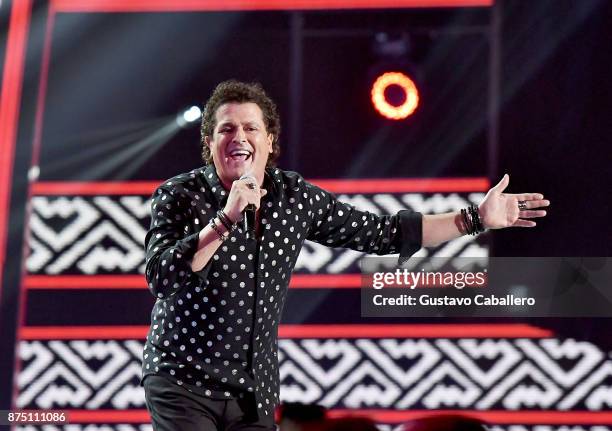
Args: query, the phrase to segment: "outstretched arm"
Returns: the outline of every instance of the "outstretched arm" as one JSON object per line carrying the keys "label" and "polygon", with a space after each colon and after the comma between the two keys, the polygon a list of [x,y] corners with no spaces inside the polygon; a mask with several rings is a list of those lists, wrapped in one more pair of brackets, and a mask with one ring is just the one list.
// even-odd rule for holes
{"label": "outstretched arm", "polygon": [[[539,209],[550,205],[550,201],[546,200],[541,193],[527,193],[513,194],[503,193],[509,183],[509,175],[506,174],[497,185],[490,189],[478,207],[478,209],[485,229],[497,229],[509,227],[536,227],[536,222],[530,219],[546,216],[546,210]],[[424,215],[422,229],[423,247],[429,247],[436,246],[444,242],[454,239],[467,233],[463,221],[462,215],[458,212],[444,214]]]}

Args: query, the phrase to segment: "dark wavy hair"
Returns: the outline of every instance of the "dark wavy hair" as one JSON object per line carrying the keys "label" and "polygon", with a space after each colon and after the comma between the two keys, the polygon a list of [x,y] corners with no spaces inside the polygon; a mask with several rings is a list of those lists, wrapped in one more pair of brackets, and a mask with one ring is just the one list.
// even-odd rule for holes
{"label": "dark wavy hair", "polygon": [[272,100],[265,92],[260,83],[246,83],[233,80],[228,80],[217,85],[204,107],[204,112],[202,116],[201,133],[202,158],[205,164],[213,164],[212,155],[204,140],[206,136],[212,137],[216,123],[216,112],[219,107],[227,103],[245,103],[252,102],[257,104],[262,111],[267,133],[273,135],[272,150],[267,162],[267,166],[274,166],[280,154],[279,137],[281,129],[280,120],[276,105]]}

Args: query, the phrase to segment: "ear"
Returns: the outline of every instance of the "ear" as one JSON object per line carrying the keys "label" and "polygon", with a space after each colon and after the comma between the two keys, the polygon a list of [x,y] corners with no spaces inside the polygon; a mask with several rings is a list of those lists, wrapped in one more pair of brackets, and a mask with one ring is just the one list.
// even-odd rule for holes
{"label": "ear", "polygon": [[210,138],[209,136],[205,136],[204,139],[204,143],[209,149],[210,147]]}
{"label": "ear", "polygon": [[273,152],[273,148],[274,136],[273,134],[268,134],[268,145],[269,153],[271,153]]}

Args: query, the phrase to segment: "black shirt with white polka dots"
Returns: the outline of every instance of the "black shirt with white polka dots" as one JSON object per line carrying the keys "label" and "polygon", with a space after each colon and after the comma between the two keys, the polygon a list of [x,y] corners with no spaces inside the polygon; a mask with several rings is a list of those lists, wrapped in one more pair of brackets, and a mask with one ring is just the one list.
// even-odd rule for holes
{"label": "black shirt with white polka dots", "polygon": [[150,290],[156,298],[151,317],[151,325],[143,351],[143,378],[149,374],[161,375],[195,393],[211,398],[250,397],[255,405],[260,416],[272,415],[278,401],[279,383],[277,345],[277,332],[291,274],[304,241],[310,240],[332,247],[343,247],[375,254],[399,253],[403,257],[409,256],[421,247],[421,214],[406,210],[392,216],[381,216],[361,211],[337,200],[335,196],[305,181],[299,174],[274,168],[266,169],[264,187],[269,192],[262,199],[260,213],[260,228],[257,240],[246,241],[243,230],[235,230],[201,271],[192,272],[190,262],[197,248],[199,231],[224,207],[228,193],[222,186],[213,165],[208,165],[165,181],[153,194],[151,206],[151,227],[145,238],[146,260],[146,276]]}

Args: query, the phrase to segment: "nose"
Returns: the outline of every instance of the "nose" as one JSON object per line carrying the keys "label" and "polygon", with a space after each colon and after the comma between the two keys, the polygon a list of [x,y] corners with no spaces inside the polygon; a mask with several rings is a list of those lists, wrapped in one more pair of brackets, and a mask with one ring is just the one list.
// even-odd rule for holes
{"label": "nose", "polygon": [[234,136],[234,140],[241,143],[246,142],[247,142],[246,135],[246,134],[243,128],[242,127],[238,127]]}

